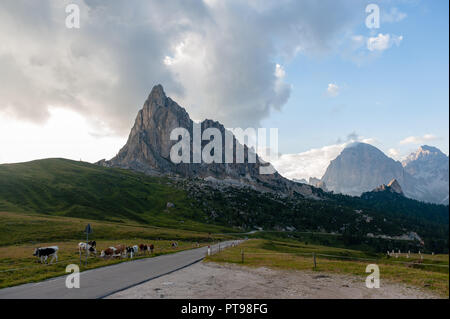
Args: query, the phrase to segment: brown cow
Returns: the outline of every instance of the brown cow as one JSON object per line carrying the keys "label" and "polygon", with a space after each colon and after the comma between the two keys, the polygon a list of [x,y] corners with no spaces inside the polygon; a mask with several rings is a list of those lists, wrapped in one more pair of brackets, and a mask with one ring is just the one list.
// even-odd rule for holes
{"label": "brown cow", "polygon": [[148,250],[149,252],[149,246],[145,244],[139,244],[139,250],[140,252],[144,252],[145,255]]}
{"label": "brown cow", "polygon": [[152,244],[150,244],[149,247],[150,253],[153,254],[154,249],[154,245]]}
{"label": "brown cow", "polygon": [[122,255],[126,254],[126,246],[121,244],[120,245],[116,245],[114,248],[116,249],[115,254],[116,255],[120,255],[118,256],[122,257]]}
{"label": "brown cow", "polygon": [[110,247],[106,249],[101,251],[101,253],[100,257],[107,258],[105,257],[109,257],[109,258],[114,256],[116,252],[116,249],[114,247]]}

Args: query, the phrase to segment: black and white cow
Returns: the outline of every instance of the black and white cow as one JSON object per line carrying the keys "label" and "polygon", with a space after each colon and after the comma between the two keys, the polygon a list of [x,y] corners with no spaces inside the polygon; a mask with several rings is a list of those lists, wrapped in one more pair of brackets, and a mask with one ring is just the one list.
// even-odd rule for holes
{"label": "black and white cow", "polygon": [[58,258],[57,253],[59,249],[58,246],[52,246],[50,247],[46,247],[36,248],[33,254],[33,256],[35,256],[39,258],[42,264],[43,263],[47,263],[47,261],[48,257],[52,257],[52,258],[50,262],[51,264],[55,258],[57,262],[58,260]]}
{"label": "black and white cow", "polygon": [[133,258],[135,254],[137,254],[139,250],[139,247],[136,245],[135,245],[131,247],[126,247],[126,251],[127,255],[131,256],[129,257],[132,258]]}
{"label": "black and white cow", "polygon": [[88,255],[91,253],[95,253],[93,254],[97,255],[96,247],[95,247],[96,245],[92,245],[92,243],[96,244],[95,243],[95,241],[93,242],[89,242],[87,245],[85,242],[80,242],[78,245],[80,257],[83,251],[86,251],[86,247],[87,247]]}

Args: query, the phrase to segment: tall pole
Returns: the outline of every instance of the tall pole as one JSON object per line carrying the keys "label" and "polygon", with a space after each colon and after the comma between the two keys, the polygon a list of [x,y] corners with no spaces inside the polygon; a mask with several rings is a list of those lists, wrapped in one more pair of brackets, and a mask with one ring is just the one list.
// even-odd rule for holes
{"label": "tall pole", "polygon": [[86,255],[85,266],[87,267],[88,251],[89,247],[88,249],[88,245],[89,239],[88,241],[89,232],[86,232],[87,236],[86,245]]}
{"label": "tall pole", "polygon": [[313,256],[314,270],[316,269],[316,254],[317,253],[313,252]]}

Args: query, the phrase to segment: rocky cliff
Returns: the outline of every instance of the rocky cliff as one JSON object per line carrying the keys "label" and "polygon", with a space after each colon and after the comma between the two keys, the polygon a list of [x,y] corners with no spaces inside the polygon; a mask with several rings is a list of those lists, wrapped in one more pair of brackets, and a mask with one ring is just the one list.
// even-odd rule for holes
{"label": "rocky cliff", "polygon": [[381,185],[385,186],[394,179],[396,184],[402,189],[402,193],[407,197],[421,201],[442,204],[448,204],[448,157],[436,148],[423,146],[417,152],[412,154],[402,163],[394,160],[372,145],[361,143],[354,143],[345,148],[337,158],[330,163],[322,179],[326,184],[328,189],[335,192],[357,196],[374,189]]}
{"label": "rocky cliff", "polygon": [[394,193],[402,195],[404,195],[402,189],[400,185],[397,181],[398,180],[394,179],[387,184],[388,185],[384,184],[379,186],[372,191],[375,192],[387,192]]}
{"label": "rocky cliff", "polygon": [[423,145],[415,152],[410,154],[402,163],[405,171],[415,178],[417,182],[423,189],[427,190],[428,196],[425,200],[432,202],[445,204],[449,203],[449,157],[435,147]]}
{"label": "rocky cliff", "polygon": [[386,184],[395,178],[407,194],[407,191],[404,186],[411,182],[411,176],[405,172],[400,162],[394,160],[388,157],[382,152],[374,146],[363,143],[354,143],[345,148],[338,157],[331,162],[322,178],[328,189],[336,193],[340,193],[358,196],[365,192],[370,191],[380,185]]}
{"label": "rocky cliff", "polygon": [[[265,163],[256,155],[256,162],[249,161],[249,156],[254,154],[246,145],[242,146],[232,134],[232,145],[234,150],[238,147],[244,147],[244,163],[236,163],[236,150],[233,154],[233,163],[225,163],[225,129],[223,125],[213,120],[205,120],[200,123],[201,132],[209,128],[216,128],[223,134],[220,141],[221,150],[215,149],[210,151],[213,156],[215,152],[221,151],[221,162],[205,163],[203,159],[199,163],[194,163],[194,157],[199,153],[194,151],[194,134],[193,130],[194,124],[186,110],[166,95],[161,85],[157,85],[153,89],[138,114],[126,144],[112,160],[100,160],[98,164],[110,167],[117,167],[135,170],[152,175],[159,175],[164,174],[192,178],[201,178],[216,183],[225,183],[238,186],[249,186],[259,190],[278,191],[288,194],[296,192],[306,196],[314,197],[311,186],[295,183],[286,179],[275,171],[271,174],[260,174],[260,168],[271,164]],[[179,141],[170,140],[171,130],[182,127],[190,133],[189,142],[190,150],[189,163],[175,163],[171,160],[170,153],[173,145]],[[201,149],[211,141],[201,141]]]}

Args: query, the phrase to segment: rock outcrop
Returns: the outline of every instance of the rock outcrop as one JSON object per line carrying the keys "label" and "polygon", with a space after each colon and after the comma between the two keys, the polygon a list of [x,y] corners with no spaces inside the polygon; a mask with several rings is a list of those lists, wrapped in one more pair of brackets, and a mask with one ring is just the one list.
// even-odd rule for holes
{"label": "rock outcrop", "polygon": [[374,192],[385,192],[396,193],[402,195],[404,195],[402,189],[400,185],[396,179],[394,179],[391,181],[386,185],[384,184],[379,186],[372,191]]}
{"label": "rock outcrop", "polygon": [[327,192],[328,190],[325,182],[315,177],[310,177],[309,180],[308,184],[317,188],[319,188]]}
{"label": "rock outcrop", "polygon": [[[236,163],[236,150],[233,154],[233,163],[225,163],[225,129],[223,125],[213,120],[205,120],[200,123],[201,132],[209,128],[216,128],[221,132],[222,140],[220,140],[222,161],[218,163],[207,163],[203,161],[195,163],[194,158],[193,132],[194,124],[186,110],[166,95],[161,85],[157,85],[153,89],[138,114],[126,144],[112,160],[101,160],[97,164],[112,167],[117,167],[135,170],[151,175],[175,175],[188,178],[201,178],[216,183],[227,183],[233,186],[249,186],[259,190],[278,191],[288,195],[296,192],[306,196],[313,196],[313,189],[309,186],[296,183],[286,179],[275,171],[271,174],[260,174],[260,168],[271,164],[263,162],[255,153],[256,162],[249,162],[249,156],[255,154],[246,145],[242,146],[232,134],[232,143],[234,151],[237,147],[244,147],[244,163]],[[189,140],[190,151],[188,163],[174,163],[170,157],[171,147],[179,141],[171,140],[170,135],[174,128],[186,128],[190,135]],[[201,149],[211,141],[201,141]],[[220,150],[213,149],[212,154]],[[195,152],[196,157],[199,152]]]}

